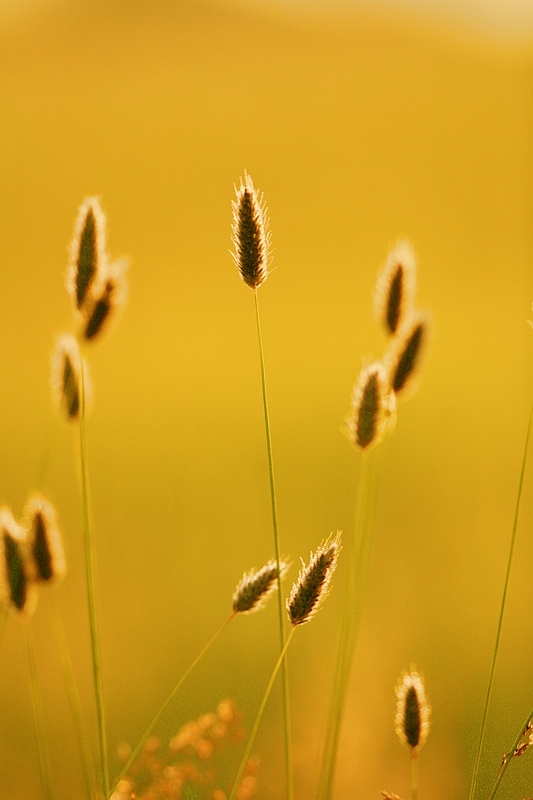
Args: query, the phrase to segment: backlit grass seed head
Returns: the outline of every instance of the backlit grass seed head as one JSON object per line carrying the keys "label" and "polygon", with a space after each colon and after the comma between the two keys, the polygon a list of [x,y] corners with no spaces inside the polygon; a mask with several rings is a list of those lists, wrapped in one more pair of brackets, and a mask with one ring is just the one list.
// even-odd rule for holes
{"label": "backlit grass seed head", "polygon": [[232,201],[233,217],[232,229],[233,257],[244,282],[253,289],[258,288],[267,278],[270,259],[270,233],[268,229],[267,210],[262,197],[257,194],[249,175],[245,172],[245,180],[236,191],[237,199]]}
{"label": "backlit grass seed head", "polygon": [[[80,405],[80,396],[81,386],[80,379],[81,359],[78,342],[72,334],[64,334],[58,338],[52,359],[51,382],[54,400],[60,411],[69,420],[75,420],[79,417]],[[87,364],[84,360],[84,381],[86,406],[90,406],[91,388]]]}
{"label": "backlit grass seed head", "polygon": [[35,494],[28,502],[25,509],[25,517],[27,518],[29,527],[27,537],[29,566],[31,577],[36,583],[55,581],[63,577],[66,571],[66,565],[62,540],[57,524],[56,510],[43,496]]}
{"label": "backlit grass seed head", "polygon": [[427,701],[423,680],[414,669],[400,678],[396,688],[397,706],[395,721],[396,732],[402,742],[412,750],[422,747],[428,736],[430,725],[429,720],[431,709]]}
{"label": "backlit grass seed head", "polygon": [[390,253],[381,272],[378,277],[374,298],[376,315],[383,325],[389,335],[394,335],[414,308],[414,301],[416,290],[416,260],[411,246],[408,242],[399,241]]}
{"label": "backlit grass seed head", "polygon": [[305,565],[303,561],[297,581],[293,586],[290,596],[286,602],[286,606],[290,621],[293,626],[305,624],[311,619],[320,607],[328,593],[330,581],[337,564],[338,555],[340,551],[340,531],[334,538],[330,538],[320,545],[316,552],[311,554],[309,563]]}
{"label": "backlit grass seed head", "polygon": [[98,283],[106,269],[107,256],[106,251],[106,220],[97,197],[89,197],[84,200],[79,209],[75,223],[74,232],[70,247],[70,256],[66,284],[75,306],[79,311],[83,308],[93,285]]}
{"label": "backlit grass seed head", "polygon": [[16,522],[10,509],[3,507],[0,511],[0,535],[1,557],[0,572],[3,598],[14,611],[30,614],[35,610],[37,595],[35,587],[31,581],[28,567],[25,530]]}
{"label": "backlit grass seed head", "polygon": [[[243,575],[243,577],[237,586],[233,598],[233,611],[239,613],[251,613],[263,607],[268,599],[278,587],[276,560],[270,560],[264,567],[257,571],[253,569]],[[280,560],[280,573],[282,580],[290,566],[285,562]]]}
{"label": "backlit grass seed head", "polygon": [[362,369],[352,393],[352,401],[350,414],[346,421],[348,438],[352,444],[364,450],[378,443],[382,438],[388,427],[393,424],[395,418],[396,402],[394,394],[390,389],[387,371],[384,365],[380,362],[376,362]]}
{"label": "backlit grass seed head", "polygon": [[110,322],[117,317],[117,313],[125,303],[127,292],[125,274],[127,263],[125,259],[121,259],[110,265],[102,287],[88,306],[83,320],[83,336],[88,341],[95,341],[108,326]]}
{"label": "backlit grass seed head", "polygon": [[398,333],[391,342],[389,349],[384,360],[387,366],[389,384],[396,395],[404,393],[409,386],[413,387],[413,379],[420,363],[421,354],[427,338],[429,327],[429,321],[427,315],[418,311],[412,313],[402,326]]}

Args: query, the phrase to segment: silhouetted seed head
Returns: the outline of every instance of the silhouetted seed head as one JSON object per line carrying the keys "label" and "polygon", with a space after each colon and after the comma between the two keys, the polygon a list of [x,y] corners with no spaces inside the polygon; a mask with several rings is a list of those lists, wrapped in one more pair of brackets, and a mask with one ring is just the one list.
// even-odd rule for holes
{"label": "silhouetted seed head", "polygon": [[430,728],[429,720],[431,709],[426,699],[424,684],[422,679],[414,669],[400,678],[396,688],[397,702],[397,710],[395,720],[396,732],[402,742],[412,750],[422,747],[426,740]]}
{"label": "silhouetted seed head", "polygon": [[[233,611],[239,613],[250,613],[263,607],[270,596],[278,587],[276,560],[270,560],[264,567],[257,571],[253,569],[243,575],[243,577],[237,586],[233,598]],[[290,566],[285,562],[280,560],[280,571],[282,580]]]}
{"label": "silhouetted seed head", "polygon": [[33,495],[24,510],[29,523],[29,530],[27,535],[29,567],[32,580],[39,582],[47,582],[59,579],[65,575],[66,566],[62,541],[57,525],[55,508],[41,495]]}
{"label": "silhouetted seed head", "polygon": [[88,305],[84,320],[83,335],[86,340],[92,341],[100,335],[112,319],[116,317],[116,313],[125,302],[127,292],[126,288],[125,271],[128,263],[122,258],[110,266],[102,288],[92,303]]}
{"label": "silhouetted seed head", "polygon": [[79,209],[75,224],[74,232],[70,247],[70,259],[67,274],[67,289],[77,309],[82,310],[93,285],[98,283],[105,272],[107,259],[106,250],[106,220],[97,197],[88,197],[83,202]]}
{"label": "silhouetted seed head", "polygon": [[377,362],[362,369],[352,393],[352,405],[350,415],[346,420],[348,437],[353,445],[359,447],[364,450],[380,441],[388,427],[394,423],[396,404],[394,395],[390,390],[386,368],[382,363]]}
{"label": "silhouetted seed head", "polygon": [[32,614],[35,608],[37,597],[35,588],[31,582],[28,567],[26,545],[26,531],[16,523],[11,511],[7,508],[1,508],[0,513],[1,562],[0,570],[1,574],[2,592],[4,599],[12,609],[28,614]]}
{"label": "silhouetted seed head", "polygon": [[[55,402],[62,413],[66,416],[67,420],[77,420],[80,409],[80,371],[81,359],[77,339],[71,334],[64,334],[58,338],[52,360],[51,383]],[[90,406],[91,389],[87,363],[84,360],[84,379],[86,406]]]}
{"label": "silhouetted seed head", "polygon": [[397,243],[389,255],[381,272],[378,277],[374,299],[376,315],[391,336],[395,334],[413,309],[416,290],[416,261],[411,245],[407,242],[402,241]]}
{"label": "silhouetted seed head", "polygon": [[389,385],[397,395],[405,391],[406,387],[411,383],[419,365],[421,353],[425,343],[429,327],[428,317],[422,312],[414,312],[405,322],[392,342],[384,360],[387,366]]}
{"label": "silhouetted seed head", "polygon": [[253,289],[258,288],[267,278],[270,259],[270,234],[268,227],[267,210],[262,197],[257,194],[249,175],[245,172],[245,180],[236,191],[237,199],[232,202],[233,213],[232,234],[232,239],[234,250],[232,254],[241,276],[245,283]]}
{"label": "silhouetted seed head", "polygon": [[338,555],[340,551],[340,532],[333,538],[328,538],[311,556],[307,566],[302,560],[302,566],[297,580],[286,603],[288,613],[290,621],[293,626],[304,624],[312,618],[324,600],[328,593],[329,584],[337,563]]}

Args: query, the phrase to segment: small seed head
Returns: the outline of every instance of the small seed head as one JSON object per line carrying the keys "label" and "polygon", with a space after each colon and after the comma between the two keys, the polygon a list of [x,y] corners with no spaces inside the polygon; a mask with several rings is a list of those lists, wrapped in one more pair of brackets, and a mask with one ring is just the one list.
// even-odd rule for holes
{"label": "small seed head", "polygon": [[413,750],[422,747],[428,736],[430,725],[429,720],[431,709],[426,699],[424,682],[415,669],[400,678],[396,688],[397,708],[395,720],[396,732],[403,744]]}
{"label": "small seed head", "polygon": [[[270,596],[278,587],[276,560],[270,560],[264,567],[257,571],[253,569],[243,575],[243,577],[237,586],[233,598],[233,611],[239,613],[251,613],[263,607]],[[285,561],[280,561],[280,573],[282,580],[290,566]]]}
{"label": "small seed head", "polygon": [[364,450],[380,442],[387,429],[394,423],[395,417],[396,403],[394,394],[390,389],[387,372],[382,362],[376,362],[363,368],[352,393],[352,404],[350,414],[346,421],[348,437],[352,444]]}
{"label": "small seed head", "polygon": [[116,316],[118,311],[125,303],[127,292],[125,273],[128,264],[124,258],[110,265],[102,287],[98,290],[87,304],[86,311],[83,316],[83,335],[86,340],[91,342],[98,338]]}
{"label": "small seed head", "polygon": [[82,310],[94,285],[99,283],[107,267],[106,240],[106,220],[97,197],[89,197],[84,200],[79,209],[75,223],[74,232],[70,247],[70,256],[66,282],[67,290],[71,296],[76,310]]}
{"label": "small seed head", "polygon": [[28,539],[28,556],[31,579],[38,583],[44,583],[58,580],[66,573],[66,566],[63,546],[61,536],[58,528],[55,509],[42,495],[36,494],[29,500],[24,512],[29,524]]}
{"label": "small seed head", "polygon": [[374,297],[376,317],[381,321],[389,335],[394,335],[408,316],[413,311],[416,288],[416,260],[411,246],[408,242],[400,241],[395,246],[388,256],[384,266],[378,277]]}
{"label": "small seed head", "polygon": [[[78,342],[72,334],[63,334],[58,338],[52,359],[51,382],[54,400],[58,408],[68,421],[77,420],[80,410],[81,374],[81,359]],[[86,406],[90,406],[91,388],[87,363],[84,360],[84,381]]]}
{"label": "small seed head", "polygon": [[0,511],[0,541],[1,553],[0,580],[4,601],[15,611],[31,615],[35,609],[37,598],[36,588],[32,583],[28,566],[26,532],[21,526],[17,524],[10,509],[3,507]]}
{"label": "small seed head", "polygon": [[232,255],[242,278],[247,285],[253,289],[258,288],[267,278],[270,259],[270,233],[268,229],[267,210],[262,197],[257,194],[250,176],[245,172],[245,180],[236,191],[237,199],[232,202],[233,215],[232,232],[232,239],[234,250]]}
{"label": "small seed head", "polygon": [[305,624],[312,618],[320,607],[328,593],[330,581],[337,564],[338,555],[340,551],[340,531],[334,538],[330,537],[320,545],[316,552],[311,554],[309,563],[305,565],[303,561],[297,581],[292,588],[290,596],[286,602],[286,606],[290,621],[293,626]]}
{"label": "small seed head", "polygon": [[387,368],[389,385],[396,395],[407,394],[406,389],[414,387],[413,379],[418,369],[422,351],[426,342],[429,328],[429,320],[425,313],[417,311],[410,315],[392,340],[384,360]]}

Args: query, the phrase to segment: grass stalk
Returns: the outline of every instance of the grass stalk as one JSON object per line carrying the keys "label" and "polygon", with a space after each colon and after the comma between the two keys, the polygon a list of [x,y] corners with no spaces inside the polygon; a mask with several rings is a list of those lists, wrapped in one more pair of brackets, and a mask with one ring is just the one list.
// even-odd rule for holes
{"label": "grass stalk", "polygon": [[317,795],[318,800],[328,800],[331,796],[335,774],[336,758],[352,659],[360,624],[372,548],[372,534],[371,515],[373,491],[372,454],[363,451],[361,455],[360,472],[357,490],[355,510],[354,535],[348,554],[348,567],[344,593],[340,640],[337,657],[332,700],[327,729]]}
{"label": "grass stalk", "polygon": [[95,592],[95,561],[93,546],[92,524],[89,479],[86,414],[85,369],[83,342],[80,344],[80,398],[79,421],[81,494],[85,560],[92,661],[93,680],[95,696],[101,783],[104,798],[109,797],[109,781],[105,719],[99,642]]}
{"label": "grass stalk", "polygon": [[418,759],[417,754],[415,749],[413,748],[411,755],[411,800],[418,800]]}
{"label": "grass stalk", "polygon": [[[281,579],[280,553],[277,514],[272,448],[266,384],[266,376],[257,287],[254,291],[256,321],[260,363],[262,394],[268,461],[269,478],[275,557],[279,584]],[[283,705],[285,736],[285,749],[287,800],[293,800],[294,795],[293,784],[290,707],[288,673],[286,660],[284,655],[281,660]],[[281,590],[281,585],[278,585],[278,609],[280,644],[280,651],[283,655],[285,651],[285,638],[283,600]]]}
{"label": "grass stalk", "polygon": [[283,664],[287,650],[297,627],[293,627],[290,632],[286,640],[283,648],[277,661],[267,686],[259,707],[248,741],[233,787],[229,800],[235,800],[256,736],[267,702],[275,680],[280,668]]}
{"label": "grass stalk", "polygon": [[172,702],[184,682],[188,676],[200,661],[211,646],[235,616],[237,612],[233,612],[229,617],[215,633],[203,648],[184,673],[170,694],[161,706],[141,737],[115,782],[112,794],[116,791],[120,782],[126,775],[159,721],[165,711]]}
{"label": "grass stalk", "polygon": [[525,734],[530,723],[533,718],[533,708],[532,708],[525,720],[523,725],[520,730],[519,734],[516,738],[508,754],[504,758],[488,798],[488,800],[494,800],[495,796],[503,778],[516,750]]}
{"label": "grass stalk", "polygon": [[21,618],[21,623],[23,630],[27,655],[32,707],[36,731],[38,749],[40,773],[44,796],[48,800],[53,800],[54,795],[52,787],[51,767],[46,735],[44,712],[41,693],[38,680],[32,631],[30,618]]}
{"label": "grass stalk", "polygon": [[517,529],[523,486],[533,418],[533,405],[529,417],[524,446],[516,501],[505,577],[494,648],[482,716],[475,760],[469,795],[469,800],[473,800],[475,793],[479,771],[486,728],[488,710],[492,693],[495,669],[499,647],[508,587]]}
{"label": "grass stalk", "polygon": [[79,691],[75,677],[63,627],[61,621],[54,591],[47,591],[47,596],[49,615],[63,674],[72,715],[77,740],[84,783],[88,799],[97,795],[94,767],[89,738],[85,723]]}

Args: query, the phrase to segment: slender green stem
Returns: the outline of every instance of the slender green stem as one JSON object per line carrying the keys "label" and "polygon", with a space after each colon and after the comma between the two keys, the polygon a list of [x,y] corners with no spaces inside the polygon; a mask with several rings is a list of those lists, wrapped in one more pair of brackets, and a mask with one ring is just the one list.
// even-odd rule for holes
{"label": "slender green stem", "polygon": [[524,723],[509,752],[503,761],[493,786],[488,798],[488,800],[493,800],[508,767],[517,748],[527,729],[529,724],[533,719],[533,709],[531,709]]}
{"label": "slender green stem", "polygon": [[357,491],[355,510],[354,537],[348,553],[348,567],[344,593],[340,640],[337,657],[332,700],[319,779],[317,797],[321,800],[328,800],[331,796],[335,772],[336,757],[352,660],[361,619],[370,561],[372,548],[371,508],[374,504],[369,502],[372,492],[373,478],[371,468],[372,455],[363,452],[361,456],[360,473]]}
{"label": "slender green stem", "polygon": [[230,616],[215,633],[183,674],[171,693],[164,702],[146,729],[115,782],[112,794],[116,791],[120,782],[127,774],[130,768],[165,711],[171,703],[185,680],[188,676],[222,632],[236,615],[234,611]]}
{"label": "slender green stem", "polygon": [[522,492],[533,417],[533,405],[529,417],[526,434],[519,479],[517,496],[515,507],[507,565],[498,622],[495,642],[486,695],[483,709],[474,767],[469,794],[469,800],[473,800],[475,793],[479,771],[485,734],[488,710],[492,693],[495,669],[501,634],[514,548],[515,543]]}
{"label": "slender green stem", "polygon": [[104,706],[102,680],[95,592],[95,559],[93,551],[91,508],[90,496],[86,419],[86,406],[84,352],[80,343],[80,398],[79,421],[80,450],[81,493],[86,575],[92,659],[93,680],[95,696],[99,754],[102,791],[105,798],[109,797],[109,780]]}
{"label": "slender green stem", "polygon": [[229,800],[235,800],[255,739],[262,717],[266,704],[278,672],[284,661],[285,655],[296,629],[294,626],[291,630],[275,666],[259,707],[253,727],[237,774]]}
{"label": "slender green stem", "polygon": [[[284,610],[279,577],[281,573],[280,566],[280,555],[277,514],[272,447],[266,385],[266,378],[257,289],[254,289],[257,332],[259,349],[263,405],[267,448],[271,505],[276,567],[278,576],[278,610],[280,641],[280,652],[285,652]],[[294,795],[293,784],[290,705],[287,661],[283,657],[281,666],[282,672],[282,683],[285,735],[285,752],[286,770],[287,800],[293,800]]]}
{"label": "slender green stem", "polygon": [[41,489],[45,481],[50,465],[52,453],[60,430],[59,419],[53,419],[50,424],[44,444],[37,470],[35,485],[38,489]]}
{"label": "slender green stem", "polygon": [[52,786],[50,758],[47,744],[44,713],[41,694],[38,679],[30,618],[20,618],[23,630],[27,654],[32,706],[36,730],[41,780],[46,800],[53,800],[54,796]]}
{"label": "slender green stem", "polygon": [[418,800],[418,759],[417,754],[414,748],[411,753],[411,800]]}
{"label": "slender green stem", "polygon": [[72,714],[75,731],[77,738],[84,783],[88,799],[96,796],[96,790],[94,769],[89,738],[85,723],[79,691],[76,681],[63,627],[61,621],[54,590],[46,592],[47,596],[49,615],[62,669]]}

